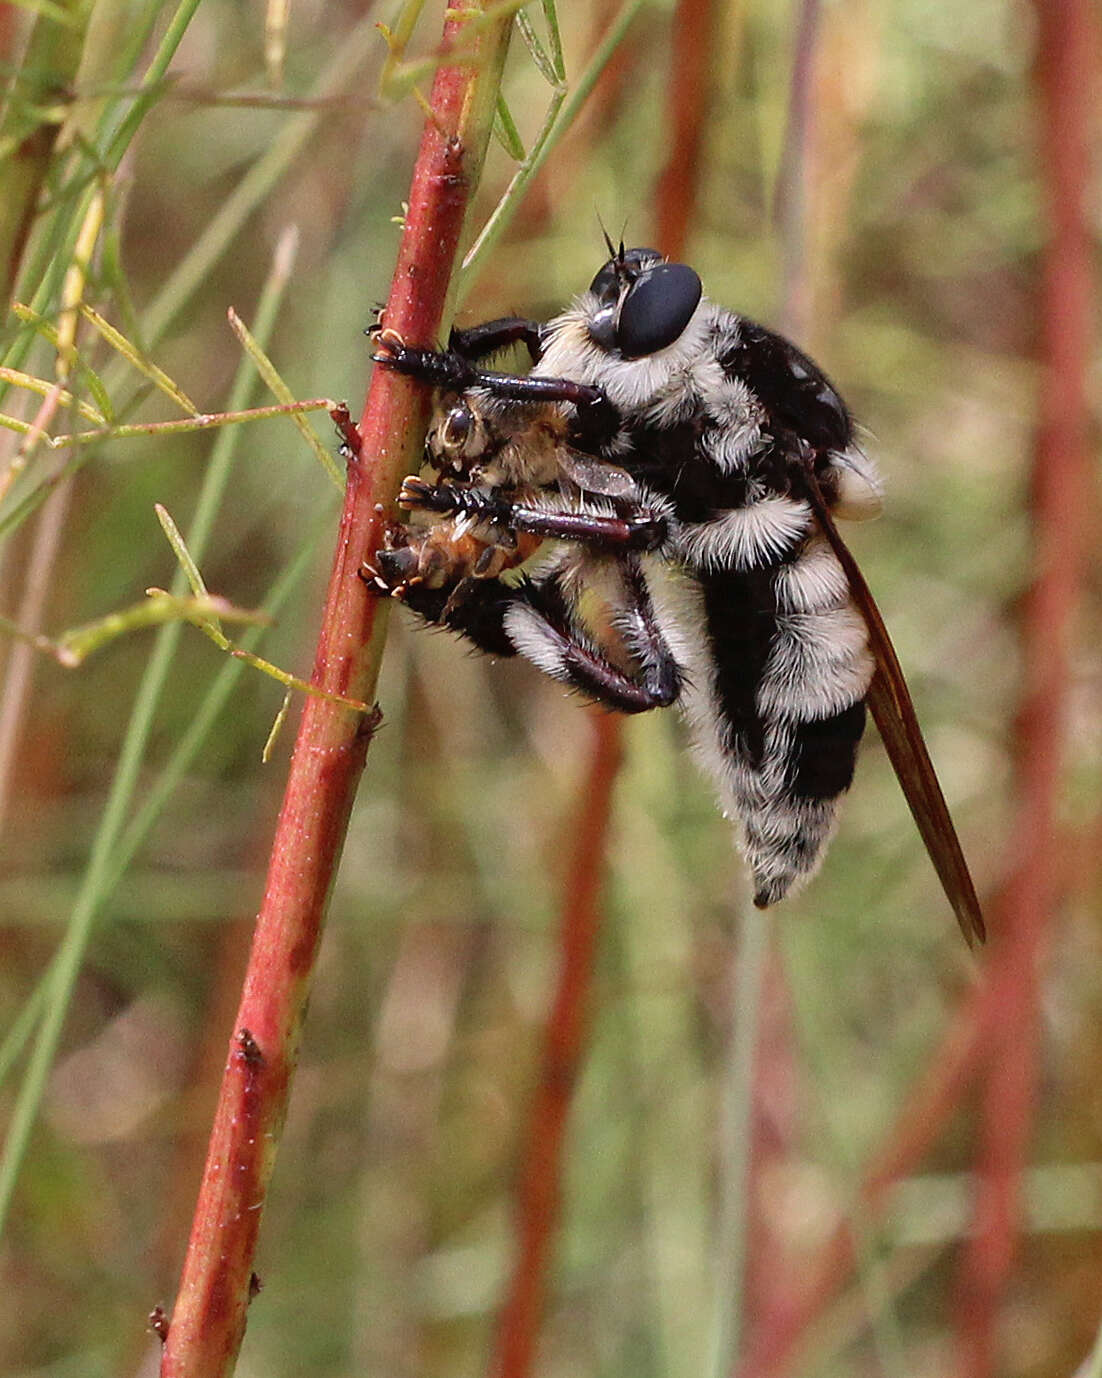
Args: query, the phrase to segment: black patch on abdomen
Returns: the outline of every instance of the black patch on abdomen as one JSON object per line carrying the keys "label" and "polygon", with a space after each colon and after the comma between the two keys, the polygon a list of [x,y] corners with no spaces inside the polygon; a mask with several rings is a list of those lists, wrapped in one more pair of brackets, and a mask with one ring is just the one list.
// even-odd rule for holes
{"label": "black patch on abdomen", "polygon": [[862,700],[828,718],[800,723],[794,728],[790,774],[788,782],[793,797],[811,800],[824,800],[834,798],[849,788],[854,774],[857,747],[864,729],[866,714],[865,704]]}
{"label": "black patch on abdomen", "polygon": [[776,632],[775,570],[749,571],[723,571],[696,573],[703,591],[706,626],[715,670],[715,687],[719,713],[729,732],[728,748],[748,757],[755,766],[760,766],[764,750],[764,727],[755,701]]}

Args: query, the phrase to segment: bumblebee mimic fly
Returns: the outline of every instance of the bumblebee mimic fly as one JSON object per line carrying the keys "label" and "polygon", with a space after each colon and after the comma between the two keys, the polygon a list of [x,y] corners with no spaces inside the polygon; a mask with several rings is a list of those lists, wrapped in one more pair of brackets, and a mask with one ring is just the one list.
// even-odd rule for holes
{"label": "bumblebee mimic fly", "polygon": [[[449,627],[492,655],[524,655],[547,674],[610,708],[630,713],[677,704],[690,728],[695,753],[716,784],[724,812],[738,821],[759,907],[774,904],[814,874],[835,826],[840,799],[850,786],[868,704],[967,942],[985,936],[979,903],[882,619],[834,519],[872,516],[880,507],[879,476],[856,444],[850,412],[826,374],[787,339],[708,300],[696,271],[649,250],[610,247],[610,258],[571,306],[546,324],[511,317],[453,333],[445,352],[411,347],[384,329],[376,332],[377,361],[436,388],[437,408],[425,455],[439,480],[407,479],[399,502],[429,524],[411,529],[394,525],[365,578],[379,592],[398,596],[422,619]],[[487,371],[479,361],[515,343],[526,344],[534,364],[525,376]]]}

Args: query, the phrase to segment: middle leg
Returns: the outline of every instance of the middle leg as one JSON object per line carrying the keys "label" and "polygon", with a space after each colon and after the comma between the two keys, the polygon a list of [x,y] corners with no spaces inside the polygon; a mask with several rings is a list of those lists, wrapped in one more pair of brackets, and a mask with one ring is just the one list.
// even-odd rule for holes
{"label": "middle leg", "polygon": [[503,491],[447,484],[434,485],[415,476],[405,478],[399,497],[399,505],[407,510],[422,510],[451,515],[466,514],[510,530],[578,543],[608,551],[658,549],[666,542],[669,532],[668,520],[660,511],[625,503],[623,515],[610,516],[584,510],[576,511],[556,510],[517,500]]}

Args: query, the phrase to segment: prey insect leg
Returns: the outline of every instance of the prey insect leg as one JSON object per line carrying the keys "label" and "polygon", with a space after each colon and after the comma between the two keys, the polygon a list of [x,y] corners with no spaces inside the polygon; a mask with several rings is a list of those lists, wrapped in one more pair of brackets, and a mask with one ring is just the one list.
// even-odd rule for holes
{"label": "prey insect leg", "polygon": [[[615,622],[627,657],[640,667],[635,675],[618,668],[579,623],[562,579],[556,574],[539,583],[530,581],[510,586],[497,579],[466,580],[462,599],[455,599],[447,589],[412,583],[402,591],[402,602],[426,621],[461,633],[483,651],[498,656],[524,655],[544,672],[613,709],[633,714],[674,703],[683,685],[683,674],[657,624],[645,580],[631,556],[621,558],[625,576]],[[383,594],[390,592],[384,575],[365,570],[363,576],[370,589]]]}

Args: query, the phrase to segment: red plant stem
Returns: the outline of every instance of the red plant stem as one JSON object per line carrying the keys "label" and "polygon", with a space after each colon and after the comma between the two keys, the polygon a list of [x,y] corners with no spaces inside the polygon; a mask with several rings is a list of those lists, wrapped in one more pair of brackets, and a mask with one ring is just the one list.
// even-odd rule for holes
{"label": "red plant stem", "polygon": [[[950,1116],[958,1109],[965,1088],[987,1055],[1016,973],[1010,962],[997,960],[990,964],[984,983],[975,987],[944,1039],[925,1076],[907,1098],[902,1111],[883,1148],[876,1154],[857,1192],[854,1213],[859,1213],[865,1229],[873,1227],[891,1200],[891,1187],[924,1158]],[[855,1238],[849,1221],[840,1224],[814,1261],[803,1269],[807,1281],[785,1314],[774,1311],[770,1328],[756,1331],[753,1343],[736,1370],[736,1378],[777,1378],[788,1370],[807,1331],[848,1283],[857,1259]]]}
{"label": "red plant stem", "polygon": [[600,891],[612,793],[621,758],[620,720],[594,711],[590,716],[593,732],[593,747],[584,803],[575,832],[577,844],[568,875],[560,930],[562,963],[547,1029],[542,1071],[531,1115],[528,1146],[518,1196],[517,1263],[499,1323],[495,1355],[490,1371],[497,1378],[521,1378],[531,1372],[543,1308],[547,1274],[560,1215],[563,1148],[566,1124],[586,1035],[586,1012],[601,916]]}
{"label": "red plant stem", "polygon": [[713,0],[680,0],[672,23],[670,80],[667,89],[666,110],[669,144],[667,160],[656,187],[656,247],[673,259],[682,258],[694,214],[702,160],[701,155],[707,122],[710,69],[715,53],[713,37],[715,25]]}
{"label": "red plant stem", "polygon": [[[177,1301],[162,1358],[161,1378],[219,1378],[232,1372],[245,1327],[261,1213],[283,1123],[321,927],[356,788],[376,721],[311,695],[305,701],[235,1028],[231,1043]],[[409,198],[409,208],[385,319],[388,326],[414,342],[437,340],[470,190],[481,166],[510,20],[482,29],[477,61],[438,69]],[[375,370],[360,426],[363,448],[352,460],[311,682],[330,693],[372,701],[382,638],[371,641],[377,613],[387,606],[369,594],[357,572],[380,541],[381,506],[393,496],[401,473],[418,456],[430,399],[424,390],[397,376]],[[453,43],[464,25],[461,17],[446,24],[444,44]]]}
{"label": "red plant stem", "polygon": [[808,152],[812,134],[815,67],[820,19],[820,0],[802,0],[798,19],[792,75],[789,88],[788,120],[774,199],[774,222],[782,250],[783,273],[780,320],[783,329],[798,339],[807,334],[810,283],[807,271],[806,203],[808,172]]}
{"label": "red plant stem", "polygon": [[999,933],[1012,974],[997,1026],[1004,1034],[994,1052],[983,1097],[974,1223],[960,1273],[958,1371],[970,1378],[986,1378],[995,1371],[998,1311],[1011,1272],[1019,1227],[1019,1187],[1027,1152],[1036,1083],[1039,981],[1047,928],[1064,880],[1067,857],[1057,849],[1056,818],[1065,734],[1072,624],[1086,572],[1086,514],[1089,509],[1091,468],[1087,379],[1091,356],[1093,278],[1091,235],[1086,208],[1090,130],[1096,111],[1095,33],[1091,0],[1035,0],[1037,35],[1035,67],[1039,125],[1039,163],[1047,199],[1050,231],[1043,255],[1039,300],[1041,381],[1032,486],[1036,574],[1023,614],[1024,690],[1017,732],[1021,803],[1013,842],[1017,865]]}

